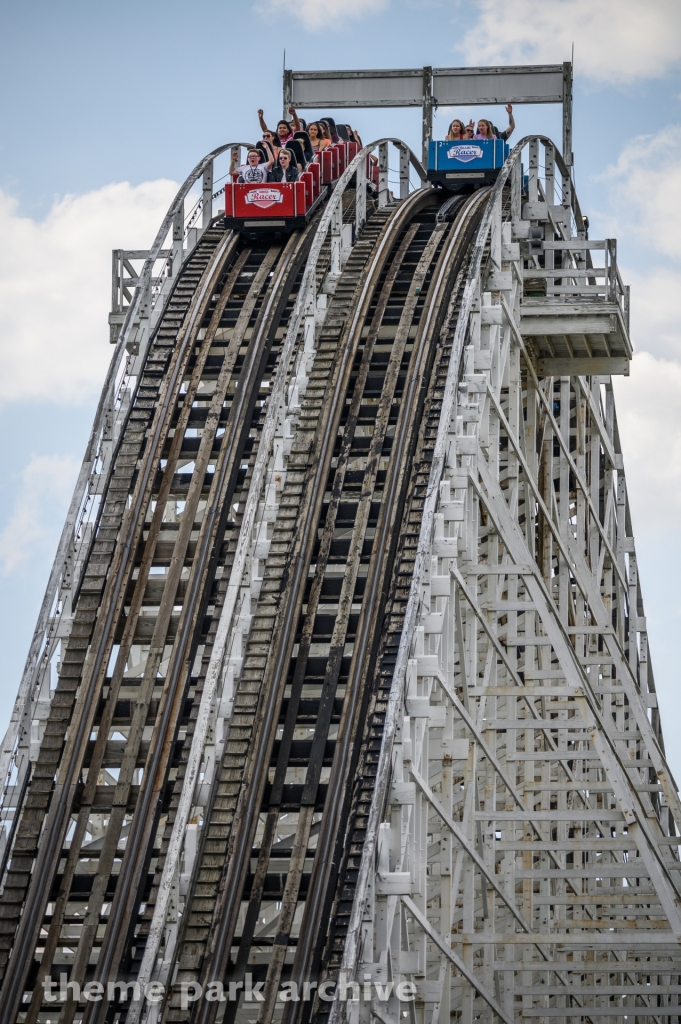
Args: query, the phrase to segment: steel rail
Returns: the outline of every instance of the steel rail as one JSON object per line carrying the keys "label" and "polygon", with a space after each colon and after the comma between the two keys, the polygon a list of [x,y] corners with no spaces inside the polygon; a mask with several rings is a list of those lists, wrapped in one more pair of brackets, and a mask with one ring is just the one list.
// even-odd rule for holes
{"label": "steel rail", "polygon": [[[217,306],[202,346],[203,360],[198,358],[180,411],[148,533],[123,632],[105,706],[98,726],[97,737],[88,768],[88,777],[82,797],[76,828],[71,840],[60,888],[62,894],[56,900],[40,970],[44,978],[49,971],[56,948],[69,894],[78,863],[82,843],[96,796],[97,782],[104,758],[127,661],[137,628],[176,467],[179,459],[185,431],[194,399],[197,392],[206,355],[223,305],[222,300]],[[71,974],[71,980],[81,980],[80,975],[87,967],[90,952],[85,953],[87,933],[96,933],[100,911],[129,796],[129,790],[148,710],[151,694],[147,685],[147,694],[137,702],[126,746],[125,769],[119,775],[113,807],[90,898]],[[237,257],[225,286],[224,303],[237,279],[247,252]],[[24,1024],[33,1024],[42,1001],[37,986]],[[223,265],[229,265],[238,246],[234,237],[224,254]],[[162,624],[160,614],[155,629],[156,634]],[[164,637],[170,623],[165,615]],[[199,319],[194,334],[198,332]],[[172,583],[168,578],[166,588]],[[67,1017],[69,1007],[64,1010]]]}
{"label": "steel rail", "polygon": [[[349,452],[348,446],[352,443],[351,424],[354,409],[361,396],[362,384],[362,374],[366,372],[371,354],[372,338],[380,323],[376,318],[379,308],[377,307],[365,346],[355,388],[357,399],[353,398],[348,415],[341,450],[336,463],[336,475],[320,548],[316,555],[316,572],[310,593],[307,599],[307,609],[290,694],[287,705],[286,723],[284,728],[270,801],[271,806],[279,804],[279,798],[274,791],[282,784],[282,772],[285,768],[287,759],[286,743],[290,749],[290,737],[295,719],[295,703],[299,696],[298,691],[304,671],[305,647],[309,648],[309,635],[316,612],[317,584],[324,572],[326,545],[335,521],[335,507],[340,500],[339,479],[342,475],[344,460]],[[323,694],[328,692],[328,698],[321,698],[315,733],[309,758],[308,776],[304,787],[303,804],[298,830],[300,835],[292,837],[289,845],[293,847],[288,879],[285,887],[284,902],[289,906],[288,919],[293,911],[300,882],[300,873],[309,835],[311,822],[304,812],[310,810],[316,799],[317,782],[323,745],[326,741],[325,720],[331,709],[330,701],[333,688],[331,685],[340,667],[339,659],[347,624],[343,626],[344,619],[342,613],[336,620],[327,669],[323,687]],[[239,966],[243,970],[253,936],[254,924],[262,894],[262,885],[267,867],[268,852],[271,847],[276,816],[270,810],[261,842],[256,875],[252,885],[250,901],[243,930],[239,940],[239,951],[235,970],[230,974],[230,978],[239,980],[241,976]],[[402,319],[395,338],[391,365],[398,366],[401,358],[397,350],[401,344],[400,337],[411,323],[417,298],[422,289],[423,275],[431,263],[434,246],[439,246],[440,242],[437,231],[427,245],[426,251],[416,275],[409,286],[410,292],[402,311]],[[367,481],[371,475],[371,466],[372,458],[370,454],[362,490],[363,497],[360,501],[355,521],[355,533],[358,539],[351,542],[351,550],[358,554],[358,547],[361,543],[362,523],[366,517],[362,512],[362,503],[368,500],[372,488]],[[280,969],[280,964],[273,969],[274,959],[271,958],[265,992],[265,1003],[260,1009],[260,1020],[268,1020],[272,1009],[270,996],[276,987],[277,980],[274,976],[274,972]],[[401,398],[401,422],[414,429],[418,429],[418,417],[413,416],[414,408],[414,393],[412,388],[411,399]],[[354,587],[354,576],[348,584],[348,572],[352,573],[352,567],[349,561],[342,589],[346,594],[346,600],[341,596],[341,604],[345,606],[347,612]],[[340,732],[348,737],[356,733],[356,718],[351,707],[342,714],[347,727]],[[380,612],[370,591],[369,596],[363,600],[363,607],[367,616],[372,615],[374,623]],[[412,365],[407,372],[407,377],[412,383],[413,387],[423,386],[423,366],[419,369]],[[391,456],[391,464],[397,473],[397,466],[402,467],[403,480],[405,459],[404,452],[399,445]],[[282,929],[282,921],[285,915],[285,909],[279,917],[280,923],[273,951],[276,958],[276,950],[285,948],[285,935]],[[442,297],[441,293],[433,303],[426,299],[426,310],[425,317],[432,329],[433,306],[438,306]],[[385,289],[392,274],[393,278],[399,272],[400,256],[392,259],[389,274],[383,293],[387,299]],[[388,497],[384,499],[384,507],[390,507],[394,518],[396,505],[390,486],[387,490]],[[372,556],[372,566],[381,556],[381,552],[385,553],[385,546],[372,541],[375,552]],[[311,890],[305,902],[306,911],[317,902]],[[418,359],[423,357],[422,347],[417,339],[415,349]],[[317,863],[324,862],[324,851],[317,848]],[[226,1010],[232,1017],[237,1006],[230,1004]],[[375,432],[370,451],[373,450],[374,444],[381,444]],[[300,943],[308,932],[304,924],[301,931]],[[392,371],[388,368],[385,386],[390,387],[389,378]],[[347,760],[346,751],[341,753],[340,761],[344,764]],[[375,429],[380,431],[380,423],[381,415],[380,410]],[[385,531],[388,538],[394,536],[394,529]],[[337,751],[343,744],[333,740]],[[381,408],[389,399],[385,397],[381,399]],[[319,748],[318,754],[315,758],[315,745]],[[293,863],[296,858],[299,863],[297,869]],[[275,848],[278,852],[281,848],[278,843]],[[356,709],[357,703],[356,699],[353,705]],[[315,834],[320,830],[315,826]],[[300,822],[303,818],[302,832]],[[337,753],[334,762],[339,759]],[[359,660],[363,659],[360,653]]]}
{"label": "steel rail", "polygon": [[[283,691],[273,684],[285,675],[295,635],[294,627],[304,588],[330,459],[334,446],[348,378],[352,368],[355,346],[346,345],[342,348],[334,374],[332,396],[322,410],[316,433],[318,447],[308,487],[312,507],[297,530],[287,591],[282,597],[282,612],[277,628],[273,654],[268,663],[264,691],[266,695],[256,717],[256,725],[262,741],[255,743],[241,783],[241,798],[232,833],[227,868],[220,886],[221,896],[213,913],[217,926],[202,971],[202,983],[222,981],[226,974],[238,914],[266,779],[272,741]],[[398,233],[411,214],[412,207],[418,208],[426,194],[418,191],[402,204],[384,230],[368,269],[349,324],[348,337],[358,339],[378,278],[391,251]],[[195,1020],[201,1024],[212,1024],[218,1006],[203,1000]]]}
{"label": "steel rail", "polygon": [[[271,266],[279,254],[274,246],[267,254],[255,276],[249,293],[244,301],[218,377],[210,411],[195,460],[195,466],[165,584],[139,694],[126,744],[125,758],[118,780],[114,806],[99,859],[98,870],[88,904],[88,909],[71,973],[72,979],[80,981],[79,971],[84,972],[89,961],[90,948],[96,934],[106,885],[117,846],[122,816],[118,809],[127,807],[128,791],[122,788],[130,784],[148,714],[160,657],[167,642],[171,617],[194,523],[227,387],[232,377],[240,342],[256,305],[257,285],[265,282]],[[180,402],[179,414],[147,538],[144,557],[138,573],[135,592],[127,618],[106,706],[112,715],[116,682],[121,679],[135,631],[160,528],[163,521],[177,461],[191,409],[221,314],[239,277],[247,251],[239,256],[230,272],[201,345],[201,356],[196,361],[189,385]],[[228,433],[220,449],[217,470],[239,441],[233,433]],[[178,674],[168,669],[164,684],[164,699],[169,691],[178,687]],[[63,1024],[67,1024],[76,1007],[71,1000],[63,1010]],[[211,494],[220,486],[220,472],[214,472],[211,482]],[[192,560],[192,581],[197,579],[196,567],[201,563],[195,554]],[[131,826],[127,834],[126,858],[135,829]],[[132,825],[140,821],[141,792]],[[107,733],[102,722],[98,735],[106,743]],[[186,591],[182,600],[184,614],[189,604]],[[154,733],[154,740],[158,741],[158,721]],[[150,776],[145,767],[145,780]],[[93,768],[89,767],[88,782]]]}
{"label": "steel rail", "polygon": [[[196,362],[187,391],[183,392],[179,403],[180,409],[179,418],[175,427],[155,510],[150,527],[143,560],[137,580],[135,593],[140,595],[137,605],[137,611],[145,592],[146,574],[143,570],[147,562],[147,572],[153,556],[157,532],[154,532],[154,522],[158,525],[163,517],[170,484],[173,478],[176,457],[183,443],[184,431],[193,400],[193,395],[202,373],[200,356]],[[103,873],[103,884],[105,888],[109,875],[105,863],[105,850],[109,848],[109,860],[114,854],[117,844],[117,827],[111,817],[103,848],[100,854],[100,865],[94,888],[88,901],[88,911],[83,927],[72,971],[72,979],[79,977],[79,972],[85,969],[89,958],[87,942],[91,943],[94,938],[99,920],[99,910],[104,894],[104,888],[97,889],[97,877]],[[256,296],[264,293],[258,285],[267,281],[272,254],[277,252],[276,246],[266,257],[261,269],[256,276],[250,286],[250,291],[237,321],[237,327],[232,334],[232,340],[223,361],[222,377],[231,372],[240,344],[239,338],[244,333],[252,314]],[[212,338],[232,288],[236,281],[243,260],[240,256],[235,262],[236,274],[233,270],[228,274],[223,293],[214,310],[201,347],[204,361],[212,342]],[[123,642],[119,650],[119,654],[105,710],[105,715],[100,724],[95,750],[100,747],[100,756],[106,746],[109,730],[105,723],[106,711],[111,717],[117,696],[114,685],[118,677],[119,684],[127,656],[127,646]],[[288,276],[287,283],[280,287],[281,273],[275,276],[273,283],[275,292],[280,294],[277,310],[282,309],[286,302],[298,267],[305,254],[306,241],[297,235],[291,244],[299,255],[293,270]],[[262,308],[256,322],[255,333],[250,344],[251,351],[256,353],[255,363],[262,362],[269,350],[269,345],[258,343],[264,326],[268,327],[271,317],[267,311],[272,302],[268,300]],[[55,913],[49,932],[48,940],[41,967],[49,966],[48,948],[50,944],[54,945],[60,929],[59,915]],[[148,699],[137,704],[135,713],[138,719],[136,744],[138,748],[147,713]],[[67,857],[67,867],[71,861],[73,867],[77,865],[82,838],[75,834],[72,839]],[[197,455],[196,459],[204,464],[212,449],[212,436],[210,430],[204,429],[202,445],[206,450],[204,456]],[[96,785],[98,772],[95,763],[91,761],[86,792],[91,789],[90,804]],[[135,725],[133,719],[133,728],[126,745],[126,756],[129,762],[133,758],[128,768],[134,767],[135,753],[133,739]],[[130,638],[135,630],[135,611],[136,598],[133,598],[132,606],[126,621],[126,629]],[[186,503],[184,522],[188,530],[193,527],[194,515],[191,510],[190,494]],[[75,1005],[70,999],[62,1009],[62,1020],[69,1020],[75,1010]],[[40,1008],[39,987],[34,992],[34,998],[29,1009],[29,1018]],[[193,475],[193,483],[199,480],[198,492],[195,486],[196,500],[202,488],[203,475],[200,466]],[[56,911],[61,901],[65,902],[68,897],[69,882],[65,876],[62,882],[63,897],[58,897]],[[184,594],[185,607],[195,608],[194,619],[198,613],[199,602],[193,601],[189,595]],[[221,445],[223,458],[226,450],[233,448],[232,439],[229,433],[225,442]],[[215,429],[221,418],[219,414],[222,407],[221,399],[215,410],[216,420]],[[181,566],[185,558],[181,551],[176,559],[174,555],[172,560]],[[221,475],[218,471],[210,477],[213,488]],[[126,797],[122,794],[120,798],[120,810],[125,809]],[[209,298],[214,289],[213,282],[209,282],[207,293]],[[237,388],[237,397],[234,404],[238,405],[239,396],[246,393]],[[124,776],[120,775],[116,792],[121,788]],[[164,586],[167,591],[170,587],[169,576]],[[232,464],[240,461],[238,454],[232,460]],[[196,330],[201,322],[200,316],[196,322]],[[274,333],[269,330],[270,344]],[[225,236],[230,242],[234,249],[230,236]],[[186,531],[185,546],[189,535]],[[151,458],[156,457],[152,449]],[[87,823],[87,812],[83,820]],[[225,507],[231,507],[228,500]],[[164,644],[160,638],[161,649]],[[216,386],[216,392],[220,389]]]}
{"label": "steel rail", "polygon": [[[137,498],[133,498],[133,504],[126,517],[129,530],[128,539],[114,557],[116,583],[101,598],[107,613],[96,620],[95,632],[85,666],[89,679],[85,690],[80,686],[74,717],[78,728],[69,730],[65,753],[66,761],[62,758],[54,794],[50,802],[44,825],[43,839],[40,844],[34,870],[34,882],[37,873],[51,875],[50,867],[61,848],[74,794],[73,786],[74,772],[84,753],[84,736],[89,733],[95,710],[92,689],[100,681],[102,669],[106,659],[105,648],[110,649],[112,640],[111,629],[126,587],[124,580],[140,526],[140,502],[150,482],[148,460],[146,469],[139,475],[136,486]],[[126,319],[113,355],[91,436],[91,443],[97,440],[97,418],[108,413],[107,401],[117,374],[121,354],[135,324],[135,319],[150,281],[154,263],[172,221],[193,184],[215,156],[231,147],[227,145],[212,152],[194,170],[178,193],[159,232],[140,276],[133,301],[128,309]],[[28,933],[39,927],[39,918],[45,915],[42,908],[48,896],[48,892],[37,893],[35,884],[31,884],[27,894],[12,953],[13,962],[20,958],[26,969],[31,958],[23,955],[35,941],[35,936]],[[10,972],[11,978],[5,978],[9,1003],[5,1000],[3,1014],[11,1017],[17,996],[23,982],[15,972]],[[345,185],[371,150],[383,141],[392,141],[406,149],[398,140],[380,140],[363,149],[344,174]],[[150,439],[149,450],[157,450],[159,441],[159,417],[157,414],[155,431]],[[101,757],[105,744],[106,729],[100,728],[96,744]],[[131,411],[142,380],[143,371],[139,371],[132,395]],[[78,849],[84,835],[85,815],[80,815],[79,841],[73,845]],[[410,160],[424,180],[425,175],[418,161],[409,150]],[[166,383],[163,400],[166,404],[174,386]],[[107,474],[107,481],[111,480],[116,458],[112,458]],[[301,289],[297,306],[301,308],[306,299],[305,290]],[[124,862],[128,862],[134,843],[128,842]],[[171,375],[177,375],[179,363],[176,352]],[[78,859],[75,855],[70,858],[72,874]],[[212,287],[204,282],[203,299]],[[192,316],[197,317],[199,307],[194,302]],[[113,829],[108,847],[115,848]],[[334,210],[328,209],[327,230]],[[93,770],[89,788],[93,785],[96,774]],[[71,536],[74,524],[67,521]],[[157,752],[160,748],[152,743],[152,749]],[[145,770],[144,781],[151,776]],[[90,464],[90,471],[95,463],[94,456]],[[147,817],[146,824],[150,827],[151,817]],[[55,936],[59,928],[52,928],[52,932]],[[84,461],[80,474],[86,470]],[[121,893],[123,887],[119,886],[116,893]],[[143,593],[143,587],[137,587],[138,592]],[[137,812],[134,821],[141,820]],[[108,927],[106,936],[113,934]],[[58,562],[55,562],[54,570],[58,570]],[[17,821],[21,809],[17,808]],[[222,256],[225,251],[223,241]],[[125,421],[129,419],[129,411]]]}
{"label": "steel rail", "polygon": [[[237,959],[232,975],[239,982],[247,964],[261,905],[266,877],[272,854],[276,828],[298,715],[320,599],[353,441],[372,355],[386,308],[396,279],[418,228],[418,224],[412,224],[406,231],[387,273],[376,305],[355,383],[336,466],[330,499],[316,561],[315,575],[308,595],[286,714],[269,801],[268,815],[263,831],[255,874],[251,888],[246,916],[240,937]],[[332,642],[310,757],[302,801],[298,828],[291,838],[292,859],[303,860],[312,827],[311,817],[316,801],[319,775],[328,737],[328,730],[334,705],[335,688],[344,646],[345,629],[342,636]],[[356,570],[349,582],[347,572],[342,583],[347,597],[340,596],[339,605],[346,605],[346,628],[357,575]],[[299,876],[294,887],[289,880],[286,885],[286,902],[295,908],[301,880]],[[282,912],[274,952],[285,947],[281,941]],[[236,1004],[227,1007],[226,1018],[233,1019],[237,1009]],[[305,837],[299,837],[300,821],[305,815]],[[361,548],[360,541],[355,547],[357,564]],[[274,961],[273,957],[268,968],[268,977]],[[315,758],[315,744],[320,748]],[[334,635],[339,627],[336,619]],[[316,778],[310,778],[311,768]],[[288,874],[292,876],[291,864]]]}
{"label": "steel rail", "polygon": [[[125,853],[96,970],[97,980],[108,980],[124,954],[124,945],[135,918],[134,909],[157,816],[162,787],[168,770],[182,694],[181,679],[191,663],[191,641],[201,609],[200,589],[211,555],[215,550],[215,536],[219,520],[225,517],[231,503],[227,496],[233,491],[244,442],[260,387],[264,359],[268,353],[267,336],[273,336],[272,326],[278,318],[306,253],[309,239],[304,235],[292,237],[280,263],[253,333],[239,378],[221,456],[214,474],[215,479],[202,522],[191,574],[165,683],[162,703],[146,768],[137,809],[128,836]],[[106,1000],[100,1005],[87,1006],[82,1024],[100,1019],[107,1011]]]}
{"label": "steel rail", "polygon": [[[276,934],[263,992],[264,1001],[259,1014],[261,1022],[270,1022],[273,1011],[299,896],[326,746],[349,623],[350,614],[377,476],[405,348],[423,286],[442,235],[436,228],[426,243],[411,280],[391,349],[371,438],[339,601],[339,613],[335,620],[303,791],[300,810]],[[308,597],[306,619],[294,675],[303,682],[307,650],[313,633],[318,598],[330,548],[354,435],[354,422],[347,418],[320,549],[317,555],[316,581],[320,584]],[[324,862],[327,813],[334,810],[334,801],[328,797],[335,794],[347,760],[348,740],[354,721],[362,675],[351,669],[346,688],[318,842],[314,860]],[[368,606],[375,620],[381,608],[377,600],[386,536],[379,526],[372,544],[372,553],[363,596],[360,623],[366,618]],[[419,376],[413,364],[418,358],[419,346],[417,337],[407,373],[407,403],[401,395],[399,424],[406,421],[405,407],[409,410],[407,422],[413,422],[413,384]],[[355,385],[351,408],[357,418],[373,348],[371,341],[367,339]],[[411,225],[396,257],[392,257],[388,279],[403,270],[401,253],[407,254],[412,232],[419,225]],[[359,628],[353,649],[352,664],[362,663],[367,647]],[[402,450],[393,437],[390,450],[391,480]],[[395,496],[388,485],[382,494],[382,506],[394,509]],[[315,890],[311,887],[306,896],[305,910],[316,903]],[[374,318],[373,336],[378,335],[377,308]],[[308,931],[304,917],[300,935],[307,937]],[[386,291],[385,283],[379,306]]]}
{"label": "steel rail", "polygon": [[109,364],[82,462],[41,605],[11,718],[0,748],[0,786],[4,787],[21,726],[36,682],[35,675],[44,637],[59,588],[59,582],[73,537],[73,531],[97,458],[99,441],[102,434],[119,367],[140,309],[144,295],[150,286],[154,266],[176,215],[183,207],[184,201],[195,183],[216,157],[232,147],[250,145],[242,142],[233,142],[218,147],[205,156],[195,167],[179,189],[162,222],[140,273],[137,285]]}
{"label": "steel rail", "polygon": [[[358,750],[357,738],[362,734],[362,720],[387,596],[409,479],[411,458],[421,426],[421,412],[428,388],[427,382],[438,339],[441,307],[444,291],[442,270],[449,253],[445,235],[458,235],[457,225],[437,220],[404,304],[401,325],[411,325],[412,316],[426,271],[433,267],[433,279],[425,296],[424,308],[418,325],[391,449],[391,459],[384,487],[359,620],[356,631],[351,666],[346,688],[345,704],[338,734],[322,823],[314,859],[292,971],[292,980],[300,986],[311,979],[312,957],[319,948],[337,872],[337,857],[333,854],[343,833],[351,778],[354,773]],[[283,1020],[299,1019],[308,1007],[293,1004],[285,1007]],[[449,281],[459,268],[449,262],[444,280]]]}
{"label": "steel rail", "polygon": [[[314,287],[318,261],[334,218],[343,201],[343,196],[359,166],[378,145],[389,141],[402,145],[397,139],[381,139],[366,145],[353,159],[337,183],[323,212],[313,240],[292,317],[288,326],[281,356],[273,384],[243,517],[225,600],[208,669],[170,843],[159,887],[159,893],[140,970],[139,980],[142,988],[150,979],[162,935],[173,878],[189,815],[212,706],[222,669],[244,569],[251,545],[251,535],[292,360],[311,291]],[[128,1012],[128,1024],[136,1024],[142,1007],[141,1001],[134,1000]],[[416,156],[409,150],[411,162],[424,181],[425,173]]]}
{"label": "steel rail", "polygon": [[[429,295],[430,303],[426,314],[427,322],[422,326],[423,332],[432,331],[441,332],[445,314],[447,296],[468,255],[468,240],[480,215],[480,207],[487,197],[487,190],[467,200],[461,199],[464,207],[457,212],[453,229],[439,261],[436,280]],[[326,870],[329,877],[327,882],[323,908],[317,913],[316,940],[314,944],[308,943],[307,934],[301,938],[296,954],[296,962],[303,959],[303,945],[309,946],[306,955],[307,964],[295,976],[299,983],[317,976],[323,959],[322,954],[324,942],[322,930],[325,920],[331,919],[331,904],[336,886],[344,886],[343,900],[348,899],[341,873],[342,850],[343,844],[342,834],[350,827],[346,824],[338,827],[339,838],[335,850],[324,858],[320,858],[321,870]],[[306,1019],[306,1014],[311,1008],[294,1006],[285,1008],[285,1017],[287,1024]],[[344,797],[346,806],[343,810],[343,823],[347,819],[352,794],[349,774]],[[331,954],[334,927],[333,923],[327,939],[329,943],[327,956]],[[363,729],[372,729],[371,736],[375,735],[373,730],[380,726],[370,726],[368,720]],[[328,871],[324,863],[334,862],[333,872]],[[401,530],[407,531],[408,525],[406,520]],[[352,768],[352,772],[361,773],[361,769]],[[392,616],[401,614],[393,611]],[[393,572],[398,572],[397,564]],[[336,1004],[331,1005],[331,1013]]]}
{"label": "steel rail", "polygon": [[[134,497],[126,519],[131,528],[123,530],[125,537],[119,545],[110,570],[109,584],[101,599],[102,616],[98,618],[84,670],[72,719],[74,726],[69,732],[57,775],[33,872],[34,884],[29,887],[12,951],[12,960],[22,966],[5,977],[0,1022],[7,1024],[15,1014],[50,891],[35,881],[54,876],[62,848],[78,783],[78,778],[97,705],[94,698],[101,672],[105,671],[112,640],[112,627],[118,619],[137,539],[143,520],[141,513],[155,464],[146,459],[137,479]],[[170,367],[164,395],[156,414],[147,450],[156,451],[161,438],[167,431],[166,422],[181,365],[181,357],[192,335],[191,325],[196,321],[212,282],[210,262],[188,317],[188,326]],[[227,234],[214,254],[212,264],[219,260],[231,237]]]}
{"label": "steel rail", "polygon": [[[419,543],[386,715],[374,795],[369,813],[359,875],[346,940],[341,970],[345,971],[347,977],[354,977],[360,945],[361,922],[370,875],[373,869],[378,829],[387,795],[393,741],[400,711],[408,658],[420,604],[421,583],[425,569],[426,553],[434,527],[434,516],[446,454],[446,445],[453,408],[460,363],[476,281],[482,265],[485,243],[490,226],[495,199],[499,198],[512,168],[510,157],[490,193],[472,197],[470,207],[486,201],[486,205],[475,241],[455,333],[429,480],[424,503]],[[342,1005],[335,1000],[331,1007],[331,1024],[337,1024]],[[513,152],[517,159],[526,140],[522,140]]]}

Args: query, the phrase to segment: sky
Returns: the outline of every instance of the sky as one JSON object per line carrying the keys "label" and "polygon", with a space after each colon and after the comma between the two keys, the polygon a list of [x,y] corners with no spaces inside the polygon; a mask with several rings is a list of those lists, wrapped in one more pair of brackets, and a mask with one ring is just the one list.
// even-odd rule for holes
{"label": "sky", "polygon": [[[614,382],[653,663],[671,766],[681,783],[681,747],[674,739],[681,720],[681,328],[677,309],[681,288],[681,3],[677,0],[352,0],[194,0],[117,0],[0,0],[0,461],[3,485],[0,515],[0,732],[8,719],[110,353],[107,321],[111,290],[111,248],[148,248],[178,185],[204,154],[222,143],[256,138],[258,107],[274,122],[280,115],[283,60],[291,70],[436,67],[562,62],[575,53],[574,146],[577,189],[582,208],[590,217],[592,237],[617,237],[619,266],[632,289],[632,337],[635,353],[630,376]],[[354,111],[351,115],[365,142],[386,135],[402,137],[419,152],[420,111]],[[560,110],[548,107],[516,108],[517,135],[543,131],[560,143]],[[433,136],[443,135],[453,110],[437,110]],[[487,111],[497,125],[506,121],[502,108]]]}

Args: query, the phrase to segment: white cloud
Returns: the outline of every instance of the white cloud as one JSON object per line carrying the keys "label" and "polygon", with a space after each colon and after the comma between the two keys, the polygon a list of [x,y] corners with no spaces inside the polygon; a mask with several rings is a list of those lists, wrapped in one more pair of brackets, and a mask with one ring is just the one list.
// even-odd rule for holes
{"label": "white cloud", "polygon": [[661,359],[681,361],[681,322],[678,315],[678,297],[681,293],[681,125],[668,125],[658,135],[636,137],[625,145],[617,161],[600,176],[599,181],[605,188],[605,200],[592,218],[593,237],[613,237],[626,244],[630,255],[636,254],[637,268],[620,267],[624,281],[631,286],[631,337],[636,351],[646,350]]}
{"label": "white cloud", "polygon": [[42,560],[52,553],[61,529],[63,519],[70,499],[80,463],[73,455],[44,456],[33,456],[22,472],[10,517],[0,533],[0,564],[4,576],[10,575],[30,558],[38,555]]}
{"label": "white cloud", "polygon": [[[676,565],[680,553],[678,526],[681,511],[681,322],[678,313],[678,298],[681,290],[681,125],[669,125],[657,135],[635,138],[624,145],[619,159],[598,180],[604,196],[592,219],[593,237],[616,237],[636,260],[636,267],[621,266],[623,280],[631,286],[631,336],[635,351],[629,377],[613,377],[618,417],[634,531],[646,551],[659,550],[663,538],[669,539],[668,563]],[[659,558],[648,577],[648,592],[667,586]]]}
{"label": "white cloud", "polygon": [[134,187],[127,183],[112,184],[80,196],[70,195],[56,202],[43,222],[19,215],[15,199],[0,191],[0,400],[47,400],[59,403],[79,403],[97,394],[111,355],[107,321],[111,298],[111,249],[149,247],[178,186],[171,181],[159,180]]}
{"label": "white cloud", "polygon": [[262,16],[282,14],[289,18],[293,15],[301,21],[308,30],[316,31],[337,25],[344,21],[361,19],[366,16],[374,15],[386,9],[390,0],[327,0],[299,0],[295,4],[288,0],[263,0],[255,6]]}
{"label": "white cloud", "polygon": [[681,322],[678,312],[678,298],[681,294],[681,271],[668,267],[656,265],[647,274],[622,268],[623,280],[631,286],[631,337],[636,353],[644,350],[659,358],[681,362]]}
{"label": "white cloud", "polygon": [[653,136],[640,136],[630,141],[624,148],[616,164],[608,168],[602,177],[608,188],[610,204],[615,215],[608,225],[608,229],[620,234],[632,232],[638,240],[661,255],[681,259],[681,125],[669,125]]}
{"label": "white cloud", "polygon": [[573,0],[478,0],[479,17],[458,48],[474,64],[559,62],[569,59],[574,41],[576,73],[596,80],[612,82],[627,82],[641,78],[656,78],[665,74],[681,57],[681,4],[676,0]]}
{"label": "white cloud", "polygon": [[630,377],[613,377],[616,397],[618,420],[635,534],[655,534],[665,530],[674,530],[676,537],[681,513],[681,395],[681,365],[674,361],[658,359],[646,351],[634,356]]}

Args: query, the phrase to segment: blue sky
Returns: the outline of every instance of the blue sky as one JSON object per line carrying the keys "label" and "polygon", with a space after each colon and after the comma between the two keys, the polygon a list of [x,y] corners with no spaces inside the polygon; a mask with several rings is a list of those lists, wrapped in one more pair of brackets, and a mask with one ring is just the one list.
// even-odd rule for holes
{"label": "blue sky", "polygon": [[[681,4],[674,0],[403,0],[264,0],[242,3],[74,0],[0,0],[0,387],[0,453],[4,485],[0,521],[0,730],[8,718],[72,484],[83,450],[109,353],[106,317],[109,308],[111,247],[148,246],[176,186],[203,154],[222,142],[256,137],[258,106],[274,121],[280,115],[282,62],[295,69],[444,66],[563,61],[575,46],[574,145],[578,194],[597,236],[617,237],[624,277],[632,283],[634,360],[631,378],[617,382],[618,406],[655,670],[668,736],[673,736],[681,718],[681,594],[681,336],[676,311],[681,282]],[[401,136],[419,150],[419,111],[366,112],[351,115],[365,140],[387,134]],[[541,130],[560,141],[560,111],[547,107],[516,109],[518,135]],[[436,134],[452,114],[443,109],[435,120]],[[505,116],[499,107],[489,112],[501,124]],[[681,752],[674,767],[681,778]]]}

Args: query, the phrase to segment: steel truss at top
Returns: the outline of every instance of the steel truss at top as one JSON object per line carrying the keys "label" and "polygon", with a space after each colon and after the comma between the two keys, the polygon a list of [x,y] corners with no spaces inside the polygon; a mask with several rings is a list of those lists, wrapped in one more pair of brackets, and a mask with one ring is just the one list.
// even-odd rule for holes
{"label": "steel truss at top", "polygon": [[402,69],[299,71],[284,70],[283,82],[284,117],[288,117],[289,107],[327,109],[369,107],[422,107],[422,153],[424,165],[427,161],[427,144],[432,138],[433,110],[440,106],[461,106],[507,104],[561,104],[563,124],[562,153],[566,164],[572,164],[572,62],[555,65],[530,65],[487,67]]}

